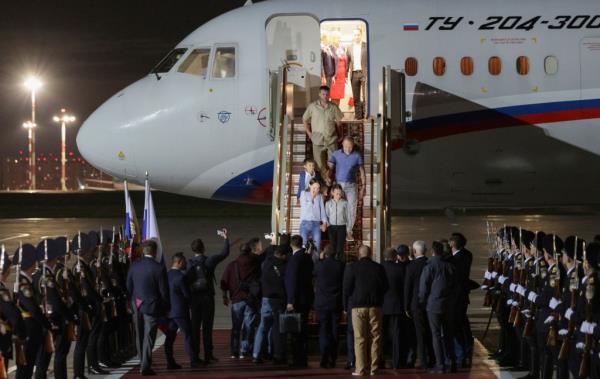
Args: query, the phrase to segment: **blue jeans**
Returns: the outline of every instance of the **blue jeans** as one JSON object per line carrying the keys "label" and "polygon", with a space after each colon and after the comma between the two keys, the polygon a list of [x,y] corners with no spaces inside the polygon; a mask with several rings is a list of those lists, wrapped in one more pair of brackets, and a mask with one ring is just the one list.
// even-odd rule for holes
{"label": "blue jeans", "polygon": [[[255,310],[246,303],[246,301],[242,301],[232,304],[231,309],[232,324],[231,337],[231,355],[247,355],[251,350],[252,333],[255,320]],[[241,345],[240,342],[240,337],[241,339]]]}
{"label": "blue jeans", "polygon": [[319,252],[321,241],[321,236],[320,221],[310,221],[302,220],[300,226],[300,234],[303,240],[304,246],[307,246],[309,239],[309,235],[312,237],[315,247],[313,251],[312,258],[315,263],[319,260]]}
{"label": "blue jeans", "polygon": [[283,356],[283,342],[282,337],[279,332],[279,314],[284,311],[284,301],[280,299],[263,298],[262,297],[261,318],[259,326],[256,335],[253,352],[253,358],[260,358],[265,346],[268,342],[269,352],[274,358],[281,359]]}

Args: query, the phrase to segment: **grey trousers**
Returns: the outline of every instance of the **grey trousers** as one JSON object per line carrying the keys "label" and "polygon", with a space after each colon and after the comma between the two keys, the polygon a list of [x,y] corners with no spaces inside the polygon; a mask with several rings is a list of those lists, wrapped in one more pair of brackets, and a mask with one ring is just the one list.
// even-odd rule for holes
{"label": "grey trousers", "polygon": [[141,313],[134,305],[134,311],[135,313],[134,318],[137,336],[136,341],[139,360],[140,358],[140,372],[151,368],[152,364],[152,352],[154,347],[157,331],[157,322],[158,318],[154,316]]}

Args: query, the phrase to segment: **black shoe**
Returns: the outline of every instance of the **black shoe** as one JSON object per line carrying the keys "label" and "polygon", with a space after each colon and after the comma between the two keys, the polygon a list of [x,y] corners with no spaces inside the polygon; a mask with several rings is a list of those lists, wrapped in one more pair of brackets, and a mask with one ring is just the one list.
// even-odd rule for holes
{"label": "black shoe", "polygon": [[194,361],[190,363],[190,367],[193,368],[199,368],[203,366],[204,366],[204,362],[201,360],[197,360],[199,361]]}
{"label": "black shoe", "polygon": [[518,366],[511,367],[508,371],[512,372],[527,371],[527,368],[522,366],[516,365]]}
{"label": "black shoe", "polygon": [[535,377],[529,373],[526,375],[522,376],[519,378],[517,379],[532,379]]}
{"label": "black shoe", "polygon": [[104,370],[98,366],[90,366],[88,369],[88,374],[95,375],[108,375],[109,373],[108,371]]}
{"label": "black shoe", "polygon": [[444,369],[440,368],[431,368],[433,369],[429,369],[428,372],[430,374],[443,374],[445,372]]}
{"label": "black shoe", "polygon": [[158,374],[153,370],[150,368],[147,369],[141,371],[141,373],[142,376],[154,376]]}
{"label": "black shoe", "polygon": [[108,361],[103,361],[99,362],[99,364],[101,367],[103,366],[107,368],[119,368],[120,366],[121,365],[117,363],[112,360],[106,360]]}
{"label": "black shoe", "polygon": [[167,369],[170,370],[178,370],[182,368],[183,367],[175,362],[171,362],[167,364]]}
{"label": "black shoe", "polygon": [[348,370],[353,370],[355,368],[355,364],[349,362],[345,365],[345,369]]}
{"label": "black shoe", "polygon": [[252,361],[253,364],[261,364],[265,362],[260,358],[253,358]]}
{"label": "black shoe", "polygon": [[87,379],[89,378],[83,375],[80,376],[75,376],[74,379]]}
{"label": "black shoe", "polygon": [[285,365],[287,363],[286,360],[279,358],[274,358],[272,363],[275,365]]}
{"label": "black shoe", "polygon": [[211,354],[212,355],[207,356],[204,361],[206,364],[219,362],[219,359],[215,357],[215,356]]}

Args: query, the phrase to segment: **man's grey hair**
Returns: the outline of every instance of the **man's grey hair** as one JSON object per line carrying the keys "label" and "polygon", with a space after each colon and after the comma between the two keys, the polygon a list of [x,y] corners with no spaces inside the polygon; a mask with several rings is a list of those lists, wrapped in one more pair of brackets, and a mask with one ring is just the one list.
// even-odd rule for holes
{"label": "man's grey hair", "polygon": [[361,245],[358,251],[360,259],[361,258],[367,257],[371,257],[371,250],[369,246],[365,245]]}
{"label": "man's grey hair", "polygon": [[418,241],[414,241],[412,247],[416,254],[421,255],[425,255],[426,251],[427,251],[427,247],[425,242],[421,240],[416,240]]}

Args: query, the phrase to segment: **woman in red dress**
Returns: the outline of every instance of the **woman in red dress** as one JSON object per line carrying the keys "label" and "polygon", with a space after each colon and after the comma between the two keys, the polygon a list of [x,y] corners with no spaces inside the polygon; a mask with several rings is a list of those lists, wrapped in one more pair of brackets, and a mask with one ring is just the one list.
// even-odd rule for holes
{"label": "woman in red dress", "polygon": [[345,90],[347,74],[347,54],[346,49],[341,46],[337,46],[336,53],[338,60],[338,65],[336,73],[330,92],[330,97],[333,102],[339,105],[341,100],[345,97]]}

